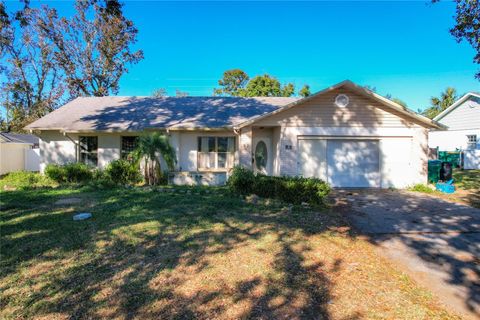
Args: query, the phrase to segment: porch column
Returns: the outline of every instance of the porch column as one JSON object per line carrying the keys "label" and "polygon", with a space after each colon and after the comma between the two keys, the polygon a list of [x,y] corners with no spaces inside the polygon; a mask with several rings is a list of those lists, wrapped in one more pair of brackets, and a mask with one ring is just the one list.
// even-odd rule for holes
{"label": "porch column", "polygon": [[247,168],[252,169],[252,129],[251,127],[247,127],[241,129],[239,137],[239,150],[240,166]]}

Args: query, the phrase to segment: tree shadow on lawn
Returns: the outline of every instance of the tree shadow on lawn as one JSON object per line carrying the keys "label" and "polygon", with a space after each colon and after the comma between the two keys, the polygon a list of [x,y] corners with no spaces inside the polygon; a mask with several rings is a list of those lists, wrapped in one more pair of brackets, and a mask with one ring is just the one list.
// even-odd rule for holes
{"label": "tree shadow on lawn", "polygon": [[[289,212],[277,207],[247,205],[239,198],[226,195],[177,195],[121,189],[83,195],[95,199],[95,204],[90,208],[95,218],[80,222],[71,221],[71,214],[81,209],[81,205],[74,205],[72,211],[67,213],[38,214],[36,209],[25,210],[27,217],[6,228],[6,243],[2,240],[3,265],[7,267],[2,273],[2,280],[32,263],[40,265],[51,260],[57,260],[58,272],[50,272],[46,278],[41,274],[32,274],[29,285],[36,288],[22,304],[22,311],[15,315],[24,317],[59,314],[72,318],[118,317],[127,319],[140,318],[160,318],[175,319],[229,317],[256,318],[277,318],[281,317],[329,319],[328,303],[332,298],[330,292],[333,285],[326,274],[334,274],[343,261],[337,260],[331,268],[321,261],[311,264],[305,263],[305,256],[311,249],[303,243],[301,237],[330,232],[344,226],[342,221],[327,214],[301,209]],[[239,274],[235,265],[231,270],[222,269],[222,264],[240,254],[240,261],[251,259],[250,254],[262,264],[262,244],[268,236],[273,238],[267,248],[276,252],[264,252],[265,259],[270,256],[272,260],[267,271]],[[4,287],[2,307],[8,306],[15,298],[15,293],[4,294],[8,288]],[[14,233],[28,229],[32,234],[17,238]],[[18,199],[19,195],[3,199],[7,206]],[[40,193],[34,202],[51,196]],[[6,217],[19,214],[14,210],[7,210]],[[257,264],[247,261],[248,268],[255,268]],[[353,314],[348,319],[360,318],[360,314]],[[219,270],[226,273],[221,277],[216,274]],[[235,311],[229,310],[237,303]]]}

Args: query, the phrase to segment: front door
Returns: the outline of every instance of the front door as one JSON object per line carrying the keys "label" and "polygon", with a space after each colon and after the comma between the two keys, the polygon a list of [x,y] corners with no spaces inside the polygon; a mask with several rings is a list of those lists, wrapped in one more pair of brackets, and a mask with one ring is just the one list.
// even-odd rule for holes
{"label": "front door", "polygon": [[273,161],[271,149],[271,140],[268,138],[254,138],[253,141],[254,142],[253,157],[252,156],[254,172],[262,173],[267,175],[271,175],[272,169],[271,170]]}

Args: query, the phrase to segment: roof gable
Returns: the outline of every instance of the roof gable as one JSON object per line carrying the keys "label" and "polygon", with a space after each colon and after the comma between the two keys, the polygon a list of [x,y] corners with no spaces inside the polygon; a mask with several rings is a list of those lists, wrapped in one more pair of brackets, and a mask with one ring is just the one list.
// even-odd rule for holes
{"label": "roof gable", "polygon": [[263,119],[265,119],[277,115],[297,106],[301,106],[306,104],[317,98],[330,94],[335,91],[341,89],[346,89],[376,102],[376,106],[381,108],[386,111],[405,118],[413,122],[429,128],[441,128],[441,125],[406,108],[394,102],[371,91],[350,81],[346,80],[333,86],[329,87],[314,94],[308,97],[291,103],[270,113],[255,118],[245,122],[238,126],[239,128],[256,123],[261,123]]}
{"label": "roof gable", "polygon": [[435,121],[439,121],[447,115],[453,111],[461,105],[472,98],[475,98],[480,99],[480,93],[470,92],[463,96],[446,109],[436,116],[433,120]]}

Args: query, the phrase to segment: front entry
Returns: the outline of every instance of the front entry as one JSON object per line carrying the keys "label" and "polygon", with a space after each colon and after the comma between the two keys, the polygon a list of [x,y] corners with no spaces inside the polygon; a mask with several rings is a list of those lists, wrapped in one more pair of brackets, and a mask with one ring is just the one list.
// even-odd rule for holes
{"label": "front entry", "polygon": [[253,147],[252,165],[253,163],[254,172],[269,175],[271,175],[272,171],[272,166],[273,162],[272,153],[271,140],[268,138],[261,137],[263,138],[254,138],[253,141],[254,149]]}

